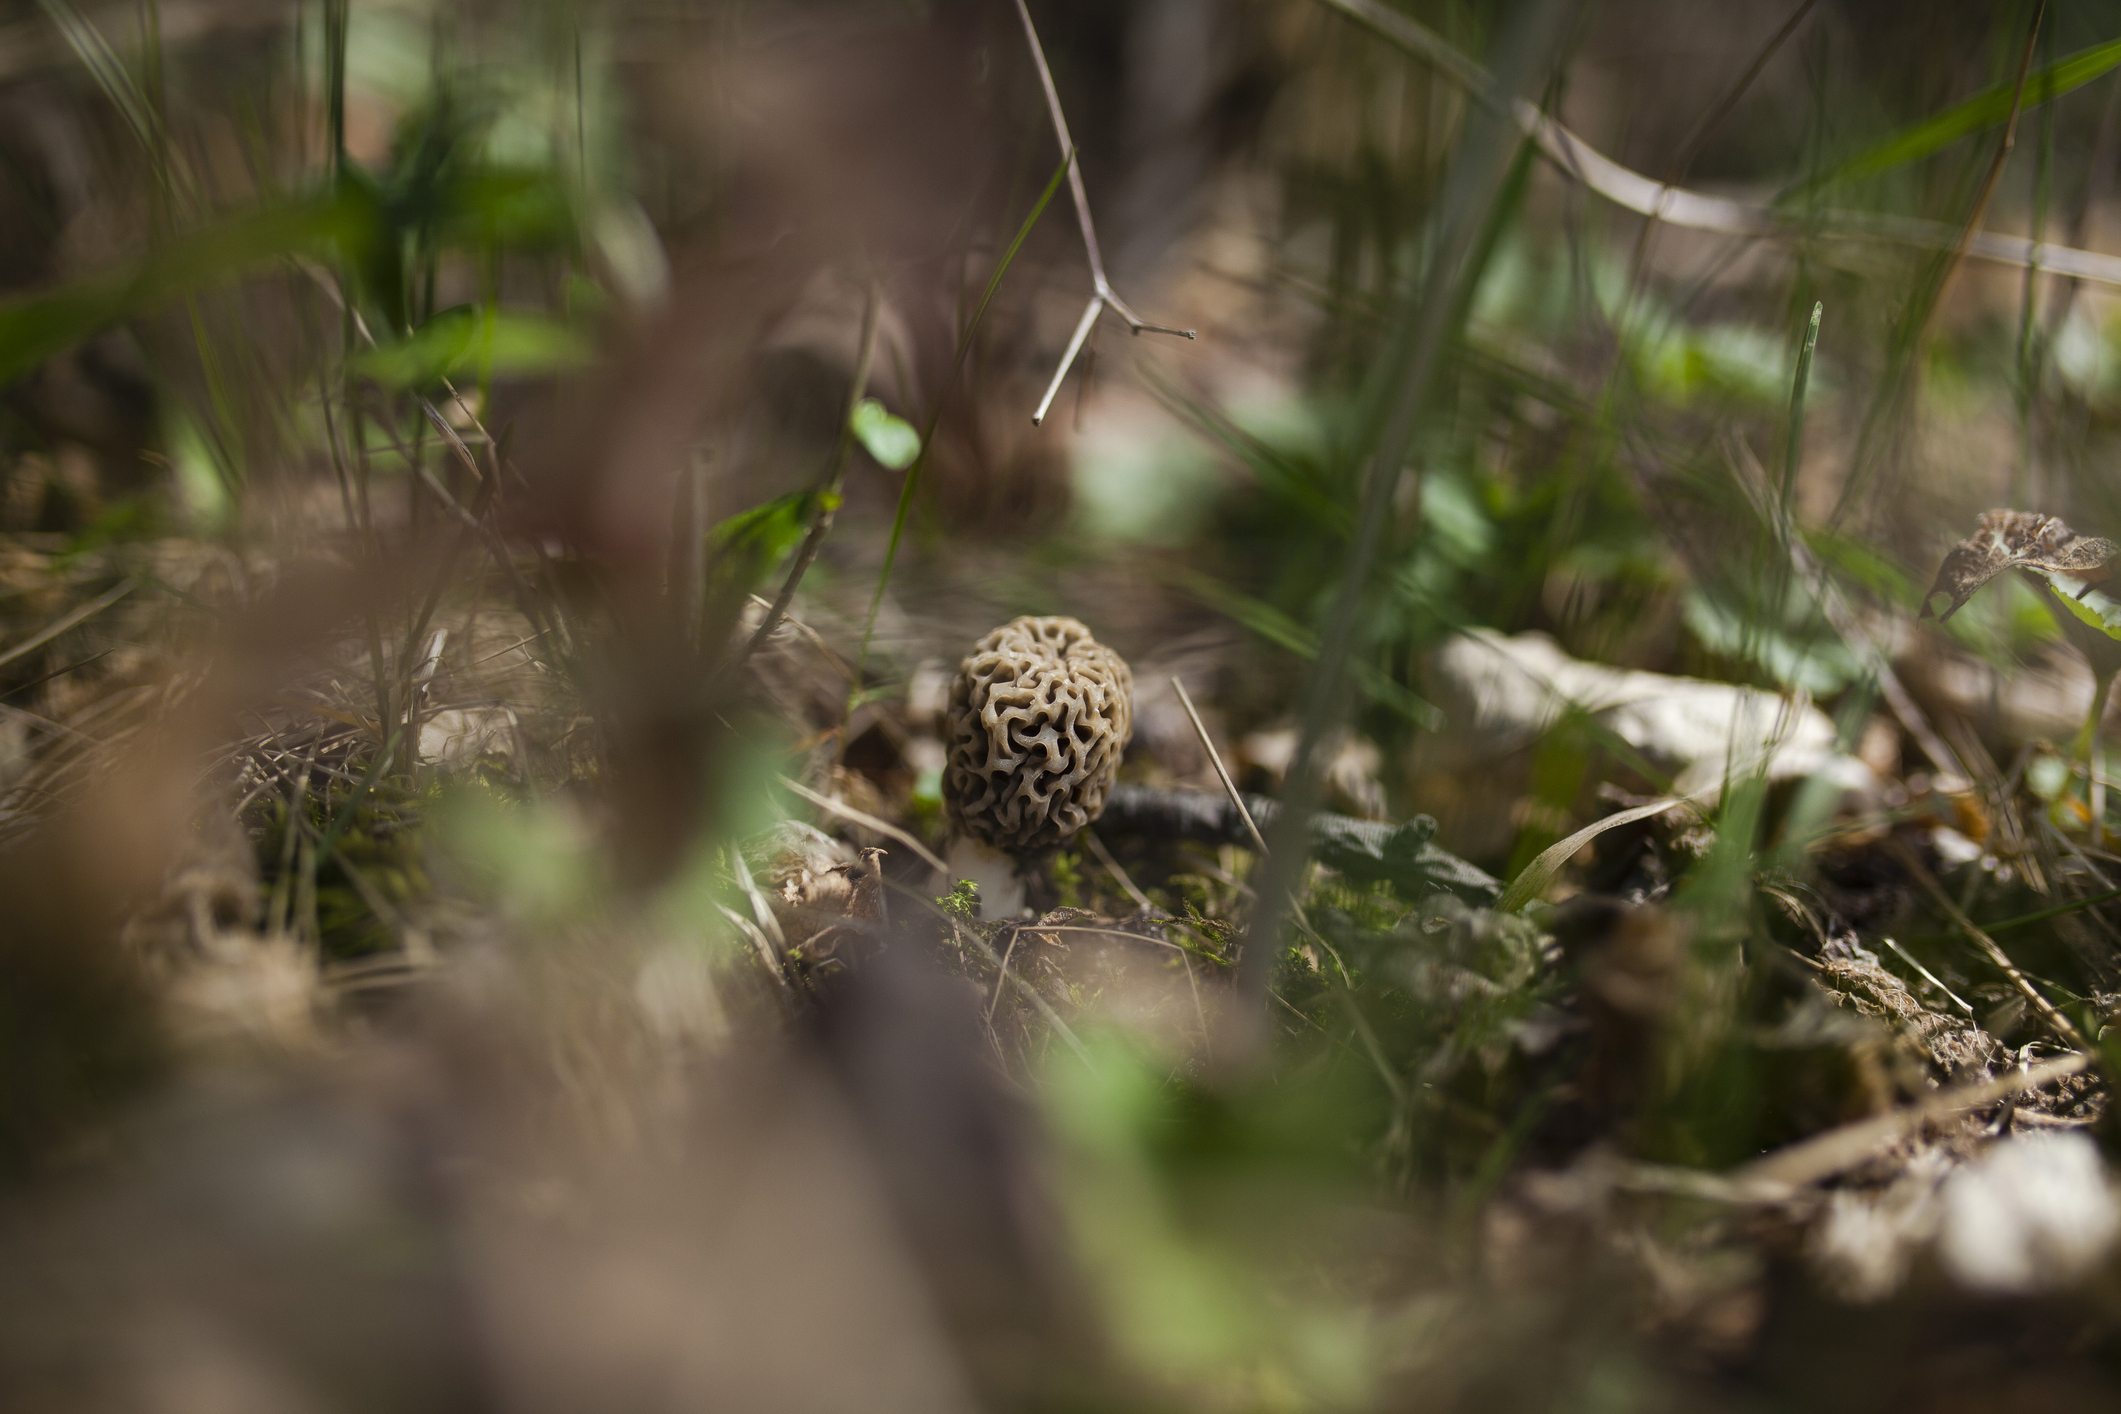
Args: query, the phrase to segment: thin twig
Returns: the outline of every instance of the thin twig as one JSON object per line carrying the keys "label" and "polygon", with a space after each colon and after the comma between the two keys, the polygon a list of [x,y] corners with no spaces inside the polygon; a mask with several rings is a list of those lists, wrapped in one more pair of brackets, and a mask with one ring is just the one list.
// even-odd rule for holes
{"label": "thin twig", "polygon": [[1067,164],[1067,176],[1092,277],[1094,293],[1074,333],[1059,366],[1032,420],[1035,425],[1043,422],[1059,386],[1075,360],[1101,309],[1109,306],[1136,335],[1145,332],[1162,333],[1193,340],[1197,331],[1154,325],[1142,319],[1114,291],[1106,275],[1075,148],[1046,56],[1025,0],[1016,0],[1016,6],[1044,92],[1055,133]]}
{"label": "thin twig", "polygon": [[1073,332],[1053,377],[1043,395],[1032,420],[1035,425],[1041,425],[1065,377],[1087,339],[1103,306],[1102,297],[1093,295]]}
{"label": "thin twig", "polygon": [[780,785],[825,810],[851,822],[903,843],[918,857],[939,873],[949,874],[949,866],[909,832],[813,790],[786,776],[776,776]]}
{"label": "thin twig", "polygon": [[1093,830],[1086,827],[1080,836],[1089,850],[1135,903],[1145,911],[1153,911],[1155,906],[1145,893],[1135,884]]}
{"label": "thin twig", "polygon": [[1894,939],[1886,936],[1884,943],[1942,993],[1970,1019],[1975,1015],[1972,1006],[1961,998]]}
{"label": "thin twig", "polygon": [[[800,619],[784,610],[780,616],[781,621],[809,640],[835,670],[852,685],[858,685],[858,679],[852,667],[828,646],[818,632]],[[772,603],[755,593],[749,596],[750,602],[760,608],[772,611]]]}
{"label": "thin twig", "polygon": [[1975,203],[1938,281],[1938,296],[1929,305],[1932,313],[1941,301],[1942,293],[1964,258],[1970,242],[1980,228],[2014,147],[2030,65],[2047,7],[2046,0],[2040,0],[2033,15],[2018,68],[2011,106],[2001,144],[1987,172]]}
{"label": "thin twig", "polygon": [[1241,795],[1238,791],[1181,680],[1175,675],[1169,679],[1225,790],[1236,809],[1260,855],[1264,858],[1268,852],[1266,842]]}
{"label": "thin twig", "polygon": [[[956,918],[949,921],[959,939],[968,938],[1011,984],[1015,986],[1077,1058],[1090,1068],[1095,1068],[1088,1050],[1073,1031],[1032,984],[1010,970],[976,929],[966,929]],[[1015,936],[1023,930],[1020,926],[1012,936],[1012,949]]]}
{"label": "thin twig", "polygon": [[1914,853],[1895,841],[1888,846],[1902,864],[1933,898],[1951,921],[1963,931],[2005,975],[2061,1040],[2079,1050],[2090,1051],[2091,1047],[2077,1027],[2045,998],[1991,937],[1968,918]]}
{"label": "thin twig", "polygon": [[128,578],[88,603],[63,616],[28,638],[0,653],[0,666],[15,661],[116,603],[138,587],[138,579]]}

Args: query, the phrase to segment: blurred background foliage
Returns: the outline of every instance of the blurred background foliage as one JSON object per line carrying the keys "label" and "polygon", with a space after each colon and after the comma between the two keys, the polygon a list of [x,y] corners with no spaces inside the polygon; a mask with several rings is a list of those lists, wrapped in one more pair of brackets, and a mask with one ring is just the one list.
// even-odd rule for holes
{"label": "blurred background foliage", "polygon": [[[2094,251],[2110,240],[2121,139],[2121,4],[1394,2],[1459,58],[1424,64],[1322,0],[1114,0],[1034,6],[1115,288],[1190,344],[1103,321],[1042,427],[1029,420],[1089,292],[1080,237],[1017,16],[1003,0],[43,2],[0,9],[0,817],[16,1000],[0,1004],[11,1314],[103,1223],[156,1279],[103,1314],[72,1302],[0,1353],[28,1408],[709,1407],[1338,1408],[1869,1408],[1942,1397],[1954,1340],[1995,1356],[1965,1387],[2098,1406],[2120,1348],[2110,1274],[2074,1307],[1839,1306],[1799,1273],[1797,1226],[1746,1205],[1525,1185],[1585,1155],[1715,1172],[1912,1097],[1939,1079],[1812,983],[1828,934],[1905,943],[1924,1004],[2027,1046],[2025,1001],[1886,856],[1886,838],[1972,839],[1971,857],[1926,856],[1960,909],[1992,922],[2089,896],[2107,864],[2103,791],[2061,752],[2085,678],[2033,587],[2001,580],[1942,628],[1913,619],[1939,554],[1992,505],[2044,510],[2091,534],[2120,525],[2121,309],[2105,284],[1963,253],[1969,227]],[[1074,845],[1046,874],[1082,936],[983,926],[939,893],[911,846],[941,846],[937,684],[980,632],[1024,612],[1077,614],[1136,664],[1134,784],[1220,789],[1166,682],[1185,675],[1247,785],[1285,787],[1298,738],[1318,746],[1329,804],[1389,822],[1435,812],[1443,844],[1504,878],[1685,765],[1579,710],[1479,756],[1438,654],[1480,632],[1541,633],[1581,663],[1747,686],[1820,708],[1878,785],[1856,817],[1735,759],[1692,808],[1554,864],[1532,914],[1307,869],[1288,930],[1262,937],[1250,849],[1114,840],[1123,875]],[[807,994],[781,969],[747,844],[795,817],[889,848],[890,914],[940,966]],[[1738,236],[1653,223],[1602,198],[1513,127],[1485,173],[1465,66],[1484,64],[1613,163],[1773,213],[1775,229]],[[267,1098],[214,1099],[163,1177],[51,1198],[52,1173],[100,1173],[96,1135],[168,1093],[187,1049],[295,1074]],[[257,1240],[261,1289],[291,1291],[277,1327],[196,1251],[242,1214],[195,1219],[193,1186],[318,1159],[349,1180]],[[2092,914],[2010,934],[2013,955],[2096,1040],[2117,990],[2110,925]],[[1879,695],[1891,662],[1969,773],[1953,786]],[[1388,478],[1373,565],[1351,578],[1378,478]],[[251,1019],[202,1043],[170,1013]],[[1273,956],[1263,996],[1242,988],[1244,950]],[[146,1351],[108,1380],[79,1371],[116,1349]],[[1435,327],[1426,384],[1409,331]]]}

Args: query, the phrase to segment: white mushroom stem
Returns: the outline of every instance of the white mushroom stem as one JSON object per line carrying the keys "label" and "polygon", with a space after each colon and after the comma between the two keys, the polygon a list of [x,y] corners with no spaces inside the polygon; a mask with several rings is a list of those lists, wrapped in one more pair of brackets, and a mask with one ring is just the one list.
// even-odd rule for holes
{"label": "white mushroom stem", "polygon": [[947,856],[950,882],[969,879],[978,886],[983,918],[994,920],[1017,918],[1026,905],[1025,887],[1015,859],[1000,850],[961,834],[954,841]]}

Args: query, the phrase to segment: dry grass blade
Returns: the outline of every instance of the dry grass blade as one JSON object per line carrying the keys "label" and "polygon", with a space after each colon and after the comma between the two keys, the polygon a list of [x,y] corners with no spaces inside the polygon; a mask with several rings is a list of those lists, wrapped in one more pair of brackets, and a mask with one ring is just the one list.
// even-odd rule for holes
{"label": "dry grass blade", "polygon": [[1793,1189],[1828,1178],[1865,1160],[1882,1145],[1925,1124],[1944,1119],[2038,1088],[2083,1071],[2091,1062],[2084,1054],[2069,1054],[2018,1070],[1989,1082],[1942,1091],[1919,1105],[1896,1110],[1834,1129],[1785,1148],[1738,1169],[1727,1177],[1743,1185],[1777,1185]]}
{"label": "dry grass blade", "polygon": [[966,929],[953,918],[950,924],[959,940],[970,942],[997,971],[999,975],[1013,985],[1077,1058],[1085,1065],[1094,1068],[1090,1053],[1074,1032],[1033,985],[1008,968],[1004,958],[997,955],[976,929]]}
{"label": "dry grass blade", "polygon": [[776,776],[778,783],[804,799],[841,818],[904,844],[919,858],[939,873],[948,875],[948,865],[910,833],[881,819],[817,792],[786,776]]}
{"label": "dry grass blade", "polygon": [[2090,1051],[2090,1045],[2076,1026],[2047,1000],[1991,937],[1964,914],[1918,857],[1897,840],[1889,845],[1896,857],[1958,928],[1969,937],[2008,979],[2063,1042],[2080,1050]]}
{"label": "dry grass blade", "polygon": [[715,907],[751,944],[763,967],[773,979],[785,1003],[792,995],[792,987],[784,973],[770,941],[757,925],[726,905],[716,902]]}
{"label": "dry grass blade", "polygon": [[1188,692],[1179,678],[1174,676],[1169,679],[1223,787],[1236,810],[1256,848],[1263,857],[1267,854],[1267,844],[1250,811],[1236,787]]}
{"label": "dry grass blade", "polygon": [[17,660],[115,604],[138,587],[138,580],[127,579],[96,598],[72,611],[18,643],[0,653],[0,667]]}
{"label": "dry grass blade", "polygon": [[1153,911],[1155,906],[1145,893],[1136,885],[1128,873],[1117,861],[1093,830],[1086,827],[1081,833],[1081,837],[1087,847],[1131,899],[1144,911]]}

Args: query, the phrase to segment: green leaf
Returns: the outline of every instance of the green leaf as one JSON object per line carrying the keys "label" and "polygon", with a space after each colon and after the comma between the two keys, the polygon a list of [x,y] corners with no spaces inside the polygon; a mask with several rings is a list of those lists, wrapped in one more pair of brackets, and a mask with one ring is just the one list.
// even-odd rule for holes
{"label": "green leaf", "polygon": [[[1790,195],[1815,191],[1833,184],[1868,178],[1929,155],[1967,135],[2008,122],[2017,87],[2015,79],[1995,84],[1957,105],[1897,133],[1794,189]],[[2084,49],[2026,77],[2022,108],[2029,110],[2094,80],[2121,64],[2121,40]]]}
{"label": "green leaf", "polygon": [[2088,588],[2079,580],[2052,570],[2038,571],[2047,581],[2055,598],[2080,622],[2114,640],[2121,641],[2121,602],[2095,589]]}
{"label": "green leaf", "polygon": [[731,516],[712,527],[709,532],[710,542],[722,550],[744,550],[761,554],[771,561],[793,548],[805,530],[812,493],[805,491],[777,497]]}
{"label": "green leaf", "polygon": [[472,371],[484,376],[532,375],[579,365],[589,356],[585,339],[572,327],[543,315],[463,306],[440,311],[403,340],[371,350],[352,361],[356,372],[390,386],[404,388],[428,386],[446,377]]}
{"label": "green leaf", "polygon": [[854,409],[850,421],[850,429],[867,451],[879,464],[892,470],[905,470],[920,453],[921,435],[907,422],[890,413],[875,398],[863,398]]}
{"label": "green leaf", "polygon": [[752,592],[764,577],[791,552],[805,534],[813,516],[826,507],[837,509],[838,496],[802,491],[778,497],[727,518],[711,528],[707,539],[716,552],[713,576],[718,592],[740,596]]}

